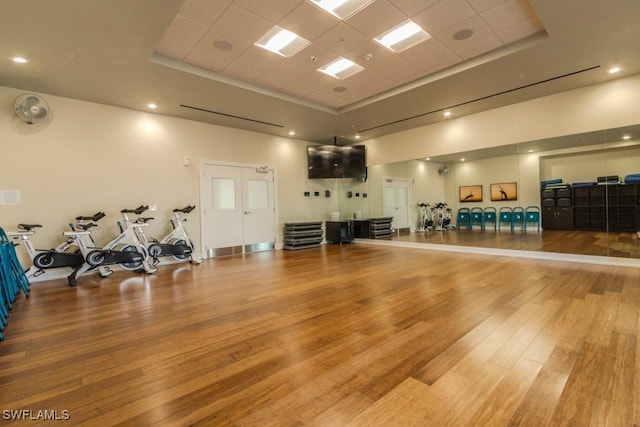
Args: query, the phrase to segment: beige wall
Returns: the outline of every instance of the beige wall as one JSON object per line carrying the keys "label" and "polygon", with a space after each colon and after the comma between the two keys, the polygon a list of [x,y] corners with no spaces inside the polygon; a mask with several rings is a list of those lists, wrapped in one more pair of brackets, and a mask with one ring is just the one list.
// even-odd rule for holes
{"label": "beige wall", "polygon": [[559,155],[540,158],[541,179],[550,179],[561,178],[565,183],[582,182],[591,182],[596,181],[598,176],[618,175],[622,181],[626,175],[640,173],[640,148],[634,147],[596,152],[577,153],[573,155]]}
{"label": "beige wall", "polygon": [[640,74],[629,77],[617,79],[604,83],[561,93],[468,116],[455,118],[432,125],[384,136],[366,141],[368,149],[368,160],[370,165],[436,156],[489,147],[508,145],[516,143],[598,130],[638,124],[640,109],[638,101],[640,97]]}
{"label": "beige wall", "polygon": [[[0,205],[0,227],[10,231],[20,222],[43,224],[34,239],[39,248],[48,248],[58,243],[69,222],[77,216],[103,211],[107,214],[95,232],[98,242],[105,242],[116,233],[116,221],[120,219],[120,209],[155,203],[159,209],[151,215],[156,218],[149,230],[151,236],[160,236],[168,231],[171,209],[188,204],[199,204],[199,170],[201,161],[218,161],[271,166],[275,168],[277,182],[278,244],[281,244],[281,229],[284,222],[316,219],[324,221],[327,212],[338,209],[337,180],[307,180],[306,142],[211,125],[42,94],[51,107],[51,116],[44,122],[29,126],[18,119],[12,111],[14,97],[29,91],[0,87],[0,190],[20,190],[21,205]],[[188,229],[196,244],[200,246],[199,210],[190,214]],[[322,197],[304,198],[304,191],[321,191]],[[183,166],[183,156],[191,157],[191,167]],[[332,198],[324,198],[324,189],[332,190]]]}

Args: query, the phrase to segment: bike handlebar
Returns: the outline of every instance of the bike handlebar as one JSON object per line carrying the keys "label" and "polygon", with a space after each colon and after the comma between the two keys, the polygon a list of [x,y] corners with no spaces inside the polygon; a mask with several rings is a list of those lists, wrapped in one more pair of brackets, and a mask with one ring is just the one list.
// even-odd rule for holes
{"label": "bike handlebar", "polygon": [[79,216],[75,218],[76,220],[81,221],[97,221],[105,217],[107,215],[103,212],[98,212],[92,216]]}
{"label": "bike handlebar", "polygon": [[181,212],[187,214],[194,210],[197,207],[194,205],[188,205],[183,208],[179,209],[181,208],[174,209],[173,212]]}
{"label": "bike handlebar", "polygon": [[121,213],[133,213],[137,215],[139,215],[141,214],[149,208],[148,205],[140,205],[140,206],[134,209],[123,209],[122,208]]}

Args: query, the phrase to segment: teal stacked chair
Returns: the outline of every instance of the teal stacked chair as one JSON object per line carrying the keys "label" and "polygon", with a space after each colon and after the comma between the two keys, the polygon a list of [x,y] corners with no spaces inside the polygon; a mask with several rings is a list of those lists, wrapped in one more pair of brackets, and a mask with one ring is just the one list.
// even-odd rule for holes
{"label": "teal stacked chair", "polygon": [[540,231],[541,219],[540,208],[537,206],[528,206],[525,210],[525,215],[524,230],[527,230],[529,224],[534,224],[537,226],[537,230]]}
{"label": "teal stacked chair", "polygon": [[463,227],[467,229],[471,229],[471,213],[469,208],[459,208],[457,214],[456,226],[458,229],[462,229]]}
{"label": "teal stacked chair", "polygon": [[[21,289],[27,297],[29,294],[29,283],[20,264],[16,255],[14,245],[7,237],[3,229],[0,227],[0,331],[4,331],[8,318],[8,310],[12,308],[14,302]],[[4,338],[0,332],[0,341]]]}
{"label": "teal stacked chair", "polygon": [[518,227],[522,230],[524,230],[525,218],[525,211],[523,207],[514,207],[513,210],[512,219],[512,223],[511,227],[512,231],[517,227]]}
{"label": "teal stacked chair", "polygon": [[483,222],[482,229],[485,230],[487,225],[488,224],[493,223],[494,229],[495,230],[497,230],[497,226],[498,222],[497,213],[496,209],[493,207],[486,207],[483,212]]}
{"label": "teal stacked chair", "polygon": [[507,224],[510,230],[513,230],[513,212],[512,208],[508,207],[501,207],[499,211],[498,229],[501,229],[502,225]]}
{"label": "teal stacked chair", "polygon": [[483,209],[480,207],[472,207],[470,213],[471,211],[471,217],[470,221],[472,230],[474,225],[479,225],[480,229],[484,229],[483,220]]}

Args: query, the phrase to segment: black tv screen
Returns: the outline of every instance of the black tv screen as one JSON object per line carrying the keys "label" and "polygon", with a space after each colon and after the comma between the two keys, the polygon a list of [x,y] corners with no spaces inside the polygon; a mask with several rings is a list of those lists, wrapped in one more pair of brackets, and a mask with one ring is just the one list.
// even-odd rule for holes
{"label": "black tv screen", "polygon": [[323,178],[366,178],[366,151],[364,145],[347,146],[327,145],[319,145],[307,147],[308,161],[308,176],[310,179]]}

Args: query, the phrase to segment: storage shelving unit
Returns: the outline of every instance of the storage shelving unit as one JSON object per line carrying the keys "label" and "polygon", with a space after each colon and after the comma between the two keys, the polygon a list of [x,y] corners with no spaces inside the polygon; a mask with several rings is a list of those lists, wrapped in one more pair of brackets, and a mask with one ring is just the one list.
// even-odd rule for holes
{"label": "storage shelving unit", "polygon": [[[631,232],[640,230],[640,185],[636,184],[605,184],[607,185],[577,186],[570,189],[572,202],[571,208],[573,225],[564,222],[560,224],[554,223],[550,214],[558,209],[557,205],[552,206],[550,191],[554,191],[553,197],[557,197],[558,189],[552,190],[543,190],[542,194],[543,214],[543,228],[549,229],[558,228],[558,224],[563,229],[572,229],[602,231]],[[545,201],[550,206],[545,207]]]}

